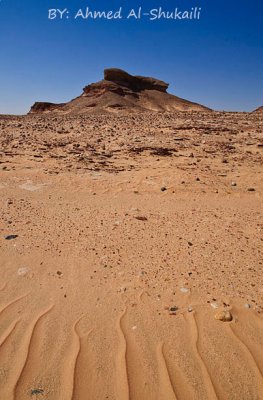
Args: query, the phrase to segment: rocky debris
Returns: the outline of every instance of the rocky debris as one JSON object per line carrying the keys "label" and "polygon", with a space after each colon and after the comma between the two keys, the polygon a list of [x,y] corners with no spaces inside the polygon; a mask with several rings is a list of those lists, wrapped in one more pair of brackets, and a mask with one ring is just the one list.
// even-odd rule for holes
{"label": "rocky debris", "polygon": [[224,310],[222,311],[218,311],[215,315],[215,319],[218,320],[222,321],[223,322],[228,322],[232,321],[233,317],[230,311]]}
{"label": "rocky debris", "polygon": [[[192,182],[197,176],[203,184],[205,183],[207,190],[211,182],[209,182],[213,168],[205,166],[207,172],[205,173],[197,168],[197,163],[202,159],[204,164],[213,164],[217,159],[221,161],[227,155],[230,163],[236,162],[246,168],[248,167],[262,165],[263,155],[257,147],[263,127],[262,117],[255,114],[188,112],[154,113],[154,112],[130,114],[89,114],[88,115],[36,114],[27,115],[27,116],[0,117],[0,131],[4,133],[0,136],[0,169],[10,170],[11,161],[17,160],[20,163],[25,156],[31,163],[38,163],[38,169],[42,161],[45,175],[57,174],[62,172],[75,171],[90,172],[96,175],[102,172],[117,173],[122,171],[140,170],[145,160],[156,163],[155,168],[160,159],[169,157],[171,168],[177,168],[181,162],[188,164],[188,169],[195,169],[195,173],[190,175],[178,175],[178,181],[170,182],[165,180],[160,181],[157,191],[164,185],[173,193],[178,184],[188,190]],[[232,138],[232,132],[235,132],[238,126],[238,133],[233,133],[236,142],[241,144],[237,146],[231,155],[222,144],[229,141]],[[32,184],[21,182],[21,189],[34,190],[45,186],[43,184],[47,185],[46,181]],[[246,189],[254,186],[260,194],[260,183],[255,179],[245,182],[243,186]],[[230,177],[230,165],[224,165],[223,169],[216,175],[222,177]],[[243,146],[248,137],[255,143],[253,150],[248,156],[246,146]],[[183,158],[194,149],[195,159]],[[183,129],[184,132],[184,140],[176,140],[181,137],[178,134]],[[231,180],[238,179],[233,176],[226,180],[228,186],[231,185]],[[210,149],[216,149],[216,153],[210,152]],[[205,139],[206,143],[202,145],[199,144]],[[135,187],[134,191],[141,192]],[[179,168],[186,168],[185,165]]]}

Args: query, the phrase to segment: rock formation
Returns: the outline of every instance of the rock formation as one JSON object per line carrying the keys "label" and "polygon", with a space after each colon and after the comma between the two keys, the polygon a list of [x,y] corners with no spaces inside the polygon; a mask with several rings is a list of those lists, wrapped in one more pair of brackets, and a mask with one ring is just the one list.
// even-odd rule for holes
{"label": "rock formation", "polygon": [[256,113],[263,113],[263,106],[260,107],[253,111]]}
{"label": "rock formation", "polygon": [[135,112],[154,111],[160,112],[182,110],[207,111],[211,110],[196,103],[188,101],[167,93],[169,84],[155,78],[139,76],[133,76],[120,69],[112,68],[104,70],[104,79],[96,83],[92,83],[84,88],[82,95],[67,103],[58,104],[42,102],[35,103],[31,108],[30,113],[47,113],[51,112],[55,113],[71,114],[99,113],[112,112],[127,112],[131,113]]}
{"label": "rock formation", "polygon": [[56,103],[44,102],[35,102],[30,111],[32,113],[42,113],[47,112],[54,111],[65,105],[65,103],[55,104]]}

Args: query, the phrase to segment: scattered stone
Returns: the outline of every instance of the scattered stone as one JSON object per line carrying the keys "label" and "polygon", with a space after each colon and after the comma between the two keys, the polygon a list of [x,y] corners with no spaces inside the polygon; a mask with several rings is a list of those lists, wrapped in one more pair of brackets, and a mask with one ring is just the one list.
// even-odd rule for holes
{"label": "scattered stone", "polygon": [[190,306],[188,306],[188,310],[187,308],[188,312],[192,312],[193,310],[194,309]]}
{"label": "scattered stone", "polygon": [[231,313],[229,312],[231,311],[222,310],[224,311],[218,311],[215,315],[215,319],[218,320],[222,321],[223,322],[228,322],[232,321],[233,318]]}
{"label": "scattered stone", "polygon": [[172,307],[170,309],[171,312],[175,312],[178,311],[178,307],[176,306]]}
{"label": "scattered stone", "polygon": [[245,304],[245,308],[250,309],[251,307],[251,305],[247,303]]}
{"label": "scattered stone", "polygon": [[32,389],[31,392],[31,396],[38,395],[43,395],[44,394],[44,390],[42,389]]}
{"label": "scattered stone", "polygon": [[19,235],[12,234],[10,235],[8,235],[4,236],[4,239],[7,240],[12,240],[17,238],[18,236]]}
{"label": "scattered stone", "polygon": [[161,191],[163,192],[167,190],[167,188],[163,186],[162,188],[161,186]]}
{"label": "scattered stone", "polygon": [[28,274],[29,270],[30,269],[26,267],[22,267],[18,269],[17,274],[20,276],[24,276]]}
{"label": "scattered stone", "polygon": [[250,192],[254,192],[257,190],[255,188],[251,187],[246,190]]}
{"label": "scattered stone", "polygon": [[236,187],[237,185],[237,183],[233,181],[232,180],[231,185],[232,187]]}
{"label": "scattered stone", "polygon": [[210,303],[211,307],[215,309],[219,308],[218,307],[218,304],[214,302],[215,303]]}
{"label": "scattered stone", "polygon": [[136,219],[142,221],[146,221],[149,219],[147,217],[143,216],[135,216]]}
{"label": "scattered stone", "polygon": [[57,271],[57,275],[61,276],[62,275],[64,274],[60,271]]}
{"label": "scattered stone", "polygon": [[184,287],[180,288],[180,291],[183,293],[188,293],[189,291],[189,289]]}

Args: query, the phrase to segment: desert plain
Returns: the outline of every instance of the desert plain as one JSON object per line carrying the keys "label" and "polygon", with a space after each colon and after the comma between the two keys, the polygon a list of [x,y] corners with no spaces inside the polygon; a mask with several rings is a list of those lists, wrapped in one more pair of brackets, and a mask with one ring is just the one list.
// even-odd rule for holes
{"label": "desert plain", "polygon": [[263,240],[262,195],[263,114],[195,111],[116,113],[96,115],[48,115],[0,116],[0,191],[1,213],[0,242],[0,400],[46,399],[51,400],[263,400],[263,295],[262,260]]}

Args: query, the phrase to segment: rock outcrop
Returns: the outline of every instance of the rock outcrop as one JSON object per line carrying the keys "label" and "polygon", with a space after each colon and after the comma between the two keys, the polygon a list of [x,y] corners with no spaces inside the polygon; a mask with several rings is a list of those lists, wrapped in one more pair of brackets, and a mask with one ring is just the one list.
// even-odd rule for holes
{"label": "rock outcrop", "polygon": [[33,106],[31,108],[30,113],[42,113],[49,112],[57,110],[61,107],[62,107],[67,103],[62,103],[58,104],[47,102],[35,102]]}
{"label": "rock outcrop", "polygon": [[136,112],[155,111],[159,112],[184,110],[203,111],[211,111],[210,109],[199,104],[188,101],[167,93],[169,84],[155,78],[139,76],[133,76],[123,70],[114,68],[104,70],[104,79],[96,83],[89,84],[88,86],[84,87],[82,95],[67,103],[57,104],[42,102],[35,103],[31,108],[30,113],[47,113],[51,112],[55,113],[74,114],[115,112],[126,112],[131,113]]}
{"label": "rock outcrop", "polygon": [[140,92],[144,90],[157,90],[162,92],[166,92],[168,88],[169,84],[157,79],[153,78],[138,76],[133,76],[124,71],[120,69],[116,69],[112,68],[113,69],[104,69],[104,79],[107,81],[113,82],[118,85],[126,87],[135,92]]}
{"label": "rock outcrop", "polygon": [[253,112],[258,113],[263,113],[263,106],[262,106],[258,108]]}

